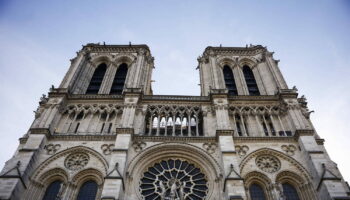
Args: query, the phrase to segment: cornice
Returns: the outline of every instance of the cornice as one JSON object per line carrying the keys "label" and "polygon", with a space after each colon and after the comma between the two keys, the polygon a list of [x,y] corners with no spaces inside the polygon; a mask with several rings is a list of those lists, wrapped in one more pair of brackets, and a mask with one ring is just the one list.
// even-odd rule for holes
{"label": "cornice", "polygon": [[294,137],[298,140],[301,136],[314,136],[314,130],[310,129],[297,129],[295,132],[295,133]]}
{"label": "cornice", "polygon": [[239,95],[235,96],[228,96],[229,101],[278,101],[280,99],[279,96],[275,95],[259,95],[255,96],[249,95]]}
{"label": "cornice", "polygon": [[102,44],[102,45],[98,43],[97,44],[91,43],[86,44],[88,45],[83,46],[83,50],[86,50],[90,52],[91,53],[96,53],[105,52],[109,53],[114,52],[118,53],[122,52],[133,53],[137,53],[142,49],[146,51],[150,54],[150,50],[148,46],[143,44],[139,45],[130,45],[132,44],[126,45],[110,45]]}
{"label": "cornice", "polygon": [[134,141],[153,142],[175,142],[194,143],[198,143],[213,142],[217,142],[217,138],[215,137],[206,137],[202,136],[194,137],[188,137],[170,136],[149,136],[137,135],[133,135],[133,139]]}
{"label": "cornice", "polygon": [[253,46],[253,45],[249,47],[214,47],[208,46],[205,50],[203,54],[210,54],[210,52],[213,52],[215,54],[229,54],[240,55],[244,55],[253,56],[263,52],[267,51],[266,47],[259,45]]}
{"label": "cornice", "polygon": [[116,139],[116,135],[115,134],[113,135],[61,135],[55,134],[57,135],[53,135],[49,138],[52,140],[56,140],[71,141],[112,141]]}
{"label": "cornice", "polygon": [[234,142],[246,143],[247,142],[259,142],[263,143],[268,142],[296,142],[296,140],[294,136],[285,136],[267,137],[240,137],[234,136],[233,138]]}
{"label": "cornice", "polygon": [[144,95],[143,97],[142,95],[142,100],[147,101],[189,101],[194,102],[192,101],[199,102],[209,102],[210,100],[209,96],[190,96],[172,95]]}

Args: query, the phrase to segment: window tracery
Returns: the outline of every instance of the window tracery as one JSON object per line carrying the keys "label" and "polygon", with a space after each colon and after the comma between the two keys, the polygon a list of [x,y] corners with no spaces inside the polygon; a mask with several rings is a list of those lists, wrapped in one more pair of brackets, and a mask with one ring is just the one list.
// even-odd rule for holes
{"label": "window tracery", "polygon": [[280,161],[275,156],[267,155],[261,155],[256,158],[256,164],[261,170],[266,172],[271,173],[275,172],[279,170],[281,166]]}
{"label": "window tracery", "polygon": [[149,106],[147,110],[146,119],[145,135],[156,136],[203,136],[202,127],[202,118],[201,111],[200,107],[196,106],[164,106],[160,105],[158,106]]}
{"label": "window tracery", "polygon": [[62,113],[62,117],[59,123],[55,129],[55,134],[75,134],[88,133],[111,134],[117,125],[118,120],[120,118],[123,108],[121,105],[110,104],[106,105],[105,104],[97,105],[98,104],[86,105],[79,104],[77,105],[70,105],[61,111]]}
{"label": "window tracery", "polygon": [[[249,136],[249,128],[248,121],[251,123],[255,121],[262,129],[257,131],[262,132],[263,136],[292,136],[293,134],[290,129],[289,125],[284,122],[286,114],[284,108],[280,106],[276,105],[272,105],[258,106],[252,105],[242,106],[229,106],[229,113],[232,118],[232,122],[236,128],[237,136]],[[246,120],[250,118],[251,120]]]}
{"label": "window tracery", "polygon": [[170,159],[168,160],[163,160],[155,164],[151,167],[149,167],[147,171],[143,173],[143,175],[140,181],[140,191],[142,196],[144,200],[163,199],[175,199],[194,200],[198,200],[205,199],[208,189],[208,185],[207,180],[205,174],[201,170],[193,164],[187,161],[178,159]]}
{"label": "window tracery", "polygon": [[83,153],[74,153],[70,155],[65,159],[65,164],[66,168],[75,171],[81,169],[86,166],[89,161],[89,156],[87,154]]}

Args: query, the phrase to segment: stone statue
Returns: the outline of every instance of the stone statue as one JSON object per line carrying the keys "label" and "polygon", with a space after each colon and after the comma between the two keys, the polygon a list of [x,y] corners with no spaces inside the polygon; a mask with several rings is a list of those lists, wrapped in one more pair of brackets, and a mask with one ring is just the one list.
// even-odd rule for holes
{"label": "stone statue", "polygon": [[179,196],[180,200],[184,200],[184,196],[185,192],[184,194],[184,188],[186,185],[186,184],[184,181],[180,187]]}
{"label": "stone statue", "polygon": [[166,192],[165,185],[164,187],[163,181],[160,181],[159,186],[160,186],[161,194],[161,200],[165,200],[165,196]]}
{"label": "stone statue", "polygon": [[171,186],[170,189],[170,199],[173,200],[178,200],[178,198],[175,198],[178,196],[177,192],[177,188],[176,181],[174,181]]}

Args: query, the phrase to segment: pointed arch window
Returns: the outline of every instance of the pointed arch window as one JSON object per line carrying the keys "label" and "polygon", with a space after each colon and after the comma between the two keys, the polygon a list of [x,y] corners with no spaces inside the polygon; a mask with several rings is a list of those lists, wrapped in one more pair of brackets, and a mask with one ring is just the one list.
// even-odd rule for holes
{"label": "pointed arch window", "polygon": [[225,65],[223,69],[223,73],[226,86],[228,90],[229,95],[235,95],[239,94],[237,92],[237,88],[235,83],[234,76],[232,70],[229,66]]}
{"label": "pointed arch window", "polygon": [[99,90],[103,80],[107,67],[108,66],[104,63],[102,63],[96,68],[92,77],[90,83],[86,92],[86,94],[98,94]]}
{"label": "pointed arch window", "polygon": [[249,95],[260,95],[260,94],[255,78],[253,73],[249,66],[246,66],[246,64],[243,68],[243,72],[244,76],[247,86],[249,93]]}
{"label": "pointed arch window", "polygon": [[255,183],[253,184],[249,187],[249,189],[251,200],[266,200],[265,194],[263,188],[258,184]]}
{"label": "pointed arch window", "polygon": [[91,180],[86,182],[81,186],[81,187],[78,194],[77,200],[94,200],[96,199],[97,189],[98,191],[98,186],[96,182]]}
{"label": "pointed arch window", "polygon": [[283,185],[282,183],[283,191],[283,192],[286,198],[286,200],[299,200],[299,197],[296,189],[295,188],[295,187],[288,183],[284,183]]}
{"label": "pointed arch window", "polygon": [[62,184],[62,181],[57,180],[57,181],[52,182],[47,188],[45,192],[45,194],[43,198],[43,200],[53,200],[58,199],[59,192]]}
{"label": "pointed arch window", "polygon": [[124,86],[128,70],[128,68],[127,64],[124,63],[119,66],[117,71],[114,77],[114,78],[111,89],[110,94],[122,94],[122,93]]}

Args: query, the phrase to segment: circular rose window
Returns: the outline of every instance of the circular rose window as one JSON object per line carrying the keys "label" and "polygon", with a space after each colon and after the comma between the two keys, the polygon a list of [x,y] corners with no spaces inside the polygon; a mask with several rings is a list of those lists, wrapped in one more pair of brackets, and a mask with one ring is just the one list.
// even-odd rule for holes
{"label": "circular rose window", "polygon": [[186,161],[178,159],[171,159],[167,160],[163,160],[155,164],[151,167],[149,167],[147,171],[143,173],[142,177],[140,181],[140,191],[143,199],[148,200],[177,200],[175,199],[184,200],[200,200],[205,199],[207,194],[208,188],[206,177],[199,168],[192,164]]}

